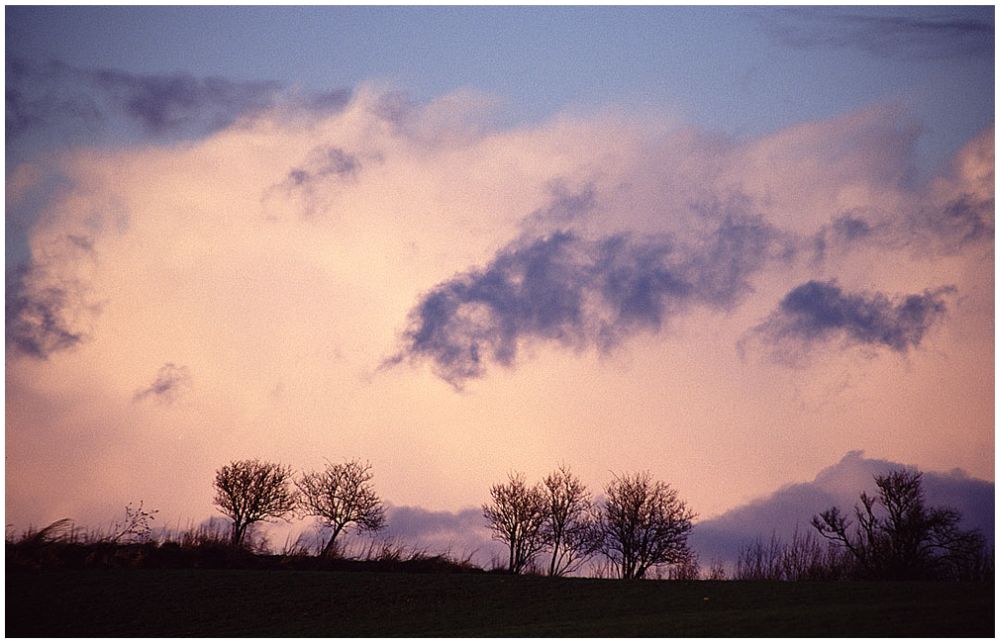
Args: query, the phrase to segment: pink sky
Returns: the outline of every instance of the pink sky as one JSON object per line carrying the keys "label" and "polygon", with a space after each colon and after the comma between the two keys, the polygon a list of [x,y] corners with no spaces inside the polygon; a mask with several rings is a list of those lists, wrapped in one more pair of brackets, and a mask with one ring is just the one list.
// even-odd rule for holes
{"label": "pink sky", "polygon": [[[646,469],[672,484],[702,518],[713,517],[791,482],[808,480],[850,451],[939,471],[960,467],[974,477],[994,481],[994,131],[982,131],[931,179],[918,179],[913,163],[919,131],[896,107],[880,105],[746,139],[723,137],[691,127],[669,114],[563,113],[537,125],[497,129],[480,115],[497,108],[490,96],[463,91],[387,117],[382,89],[367,85],[339,113],[323,116],[277,107],[196,141],[121,150],[75,149],[51,161],[66,178],[29,234],[34,269],[24,282],[27,301],[57,301],[57,325],[81,339],[41,360],[8,347],[6,359],[6,522],[20,529],[69,516],[87,525],[111,521],[130,500],[157,508],[165,525],[213,516],[211,479],[216,468],[235,458],[261,457],[306,469],[350,457],[372,461],[378,491],[391,503],[448,511],[480,506],[491,484],[517,469],[535,480],[565,462],[596,491],[616,472]],[[440,378],[450,367],[439,347],[417,342],[424,297],[458,283],[470,284],[559,232],[573,236],[559,260],[579,288],[579,317],[556,326],[472,299],[461,304],[435,337],[465,348],[477,340],[481,355],[476,377]],[[650,304],[662,314],[628,320],[597,284],[599,247],[617,234],[629,239],[618,260],[633,274],[645,267],[636,258],[642,249],[663,248],[679,275],[698,278]],[[880,314],[877,331],[905,323],[906,341],[894,345],[858,321],[804,330],[785,296],[808,281],[838,287],[845,301]],[[27,197],[52,166],[20,166],[7,182],[7,208]],[[514,321],[513,355],[496,355],[500,313]],[[941,310],[915,320],[906,316],[906,296]],[[22,319],[50,343],[36,308]],[[742,222],[732,238],[718,236],[726,221]],[[519,288],[531,277],[513,270],[508,285]],[[600,329],[614,329],[616,342],[602,343]]]}

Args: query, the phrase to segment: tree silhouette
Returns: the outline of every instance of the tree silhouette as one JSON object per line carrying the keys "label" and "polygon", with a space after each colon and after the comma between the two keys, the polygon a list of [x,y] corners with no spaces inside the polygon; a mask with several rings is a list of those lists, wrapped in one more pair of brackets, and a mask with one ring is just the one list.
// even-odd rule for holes
{"label": "tree silhouette", "polygon": [[355,460],[337,464],[328,463],[323,471],[304,473],[296,483],[302,498],[301,503],[303,515],[317,517],[333,530],[320,555],[325,557],[336,554],[336,541],[341,532],[352,524],[360,531],[380,531],[385,525],[385,513],[382,501],[371,485],[372,476],[370,463],[362,463]]}
{"label": "tree silhouette", "polygon": [[274,518],[280,518],[294,510],[296,503],[296,495],[290,487],[292,468],[277,464],[254,459],[234,461],[217,470],[214,485],[216,492],[214,502],[224,514],[233,520],[231,541],[233,546],[241,546],[247,529],[252,524]]}
{"label": "tree silhouette", "polygon": [[598,548],[612,563],[622,578],[643,578],[652,566],[683,563],[691,557],[687,542],[695,515],[678,496],[676,491],[665,483],[653,480],[647,471],[633,475],[616,476],[605,488],[606,500],[599,511],[598,531],[599,539]]}
{"label": "tree silhouette", "polygon": [[493,539],[508,544],[509,556],[508,571],[519,575],[545,546],[542,530],[546,515],[546,502],[544,493],[539,486],[528,487],[521,473],[508,474],[508,484],[496,484],[491,487],[492,504],[483,506],[483,514],[488,526],[493,533]]}
{"label": "tree silhouette", "polygon": [[959,530],[960,513],[950,508],[929,508],[925,506],[921,473],[913,470],[897,470],[886,474],[873,476],[879,493],[874,498],[863,491],[860,495],[861,506],[855,505],[856,526],[851,531],[851,521],[834,506],[813,518],[812,525],[823,536],[850,553],[863,577],[883,579],[912,579],[962,575],[962,568],[974,563],[982,555],[983,540],[978,532]]}
{"label": "tree silhouette", "polygon": [[594,525],[590,495],[585,486],[566,466],[562,466],[543,480],[542,487],[545,503],[545,513],[541,533],[546,545],[551,551],[548,574],[556,577],[574,571],[595,552]]}

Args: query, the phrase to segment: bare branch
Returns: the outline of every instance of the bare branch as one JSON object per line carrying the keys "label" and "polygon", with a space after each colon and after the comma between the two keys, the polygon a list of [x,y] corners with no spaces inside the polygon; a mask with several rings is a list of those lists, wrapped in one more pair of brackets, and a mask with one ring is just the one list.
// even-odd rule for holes
{"label": "bare branch", "polygon": [[493,539],[507,544],[509,555],[508,570],[515,575],[523,572],[545,545],[545,540],[542,530],[546,517],[546,501],[545,494],[539,486],[528,487],[522,474],[514,473],[508,475],[508,484],[495,484],[491,489],[492,504],[483,505],[483,514],[488,526],[493,531]]}
{"label": "bare branch", "polygon": [[336,539],[345,528],[353,526],[359,531],[377,532],[385,527],[385,513],[383,503],[371,484],[372,476],[370,463],[355,460],[337,464],[328,463],[324,470],[316,472],[305,472],[295,483],[301,494],[302,513],[306,516],[314,516],[333,529],[332,533],[321,552],[322,557],[336,554]]}
{"label": "bare branch", "polygon": [[214,502],[223,513],[233,520],[232,543],[236,547],[242,544],[247,528],[254,523],[283,517],[293,511],[297,502],[297,496],[290,486],[292,471],[288,466],[255,460],[234,461],[218,470],[214,482],[216,493]]}
{"label": "bare branch", "polygon": [[621,578],[643,578],[649,569],[657,566],[684,563],[690,556],[687,541],[695,515],[678,496],[677,492],[665,483],[653,480],[647,471],[630,476],[626,475],[618,476],[605,488],[607,499],[599,513],[600,550],[618,570]]}

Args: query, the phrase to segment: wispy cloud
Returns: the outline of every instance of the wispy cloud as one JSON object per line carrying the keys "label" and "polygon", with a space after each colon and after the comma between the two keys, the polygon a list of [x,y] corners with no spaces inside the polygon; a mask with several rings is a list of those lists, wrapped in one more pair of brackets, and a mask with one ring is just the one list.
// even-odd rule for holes
{"label": "wispy cloud", "polygon": [[800,49],[820,47],[853,48],[878,56],[926,59],[992,56],[994,45],[994,28],[991,11],[937,11],[910,15],[881,15],[872,11],[846,13],[838,9],[797,8],[772,10],[754,13],[766,33],[783,45]]}
{"label": "wispy cloud", "polygon": [[269,106],[281,84],[268,81],[238,82],[219,77],[199,78],[189,74],[153,75],[132,74],[114,70],[102,69],[86,71],[80,70],[93,85],[104,90],[127,115],[141,124],[150,133],[161,134],[202,121],[212,129],[224,127],[241,114],[260,110]]}
{"label": "wispy cloud", "polygon": [[38,63],[11,56],[7,61],[6,106],[6,135],[15,138],[32,129],[51,129],[99,131],[119,115],[139,126],[146,135],[157,136],[180,133],[202,135],[228,126],[241,116],[256,113],[285,101],[311,111],[326,112],[342,108],[349,101],[351,92],[345,89],[290,95],[283,94],[285,83],[267,80],[239,81],[222,77],[201,77],[186,73],[160,74],[140,74],[105,68],[84,68],[56,60]]}
{"label": "wispy cloud", "polygon": [[169,404],[174,402],[192,386],[192,382],[188,367],[178,366],[172,363],[166,363],[158,371],[155,379],[150,385],[135,392],[133,396],[133,402],[138,402],[148,399],[154,399],[159,402]]}

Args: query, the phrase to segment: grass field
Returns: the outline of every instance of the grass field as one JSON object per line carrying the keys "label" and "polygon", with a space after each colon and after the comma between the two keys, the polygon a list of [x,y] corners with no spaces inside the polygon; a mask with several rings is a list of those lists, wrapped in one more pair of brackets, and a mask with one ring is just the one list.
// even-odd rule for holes
{"label": "grass field", "polygon": [[906,583],[778,583],[596,580],[469,574],[428,574],[251,570],[194,570],[114,569],[18,571],[6,574],[6,636],[366,636],[599,636],[994,636],[994,588],[991,584]]}

